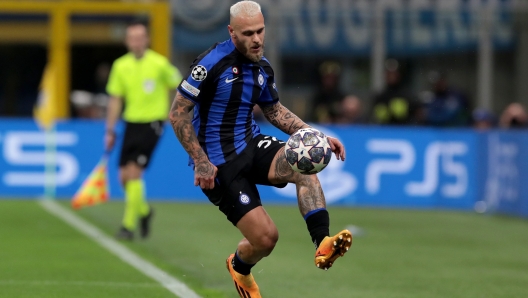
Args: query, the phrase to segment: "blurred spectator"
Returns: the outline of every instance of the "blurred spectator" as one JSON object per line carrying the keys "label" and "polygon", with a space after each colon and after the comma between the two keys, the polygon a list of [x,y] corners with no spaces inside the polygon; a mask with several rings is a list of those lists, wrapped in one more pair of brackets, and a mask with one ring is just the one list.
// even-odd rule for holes
{"label": "blurred spectator", "polygon": [[362,107],[361,100],[357,96],[353,95],[346,95],[341,102],[339,115],[336,120],[336,123],[343,124],[355,124],[364,123],[362,112]]}
{"label": "blurred spectator", "polygon": [[99,117],[104,118],[106,117],[106,112],[108,103],[110,98],[106,91],[106,86],[109,78],[111,67],[110,63],[103,62],[98,65],[95,72],[95,85],[94,96],[93,101],[94,99],[94,104],[98,110]]}
{"label": "blurred spectator", "polygon": [[409,92],[402,84],[402,78],[401,67],[398,61],[394,59],[388,59],[385,64],[386,72],[385,71],[386,87],[382,92],[374,96],[370,114],[369,115],[371,122],[379,124],[390,124],[394,125],[413,124],[420,124],[421,120],[421,109],[420,104],[414,95]]}
{"label": "blurred spectator", "polygon": [[478,130],[486,130],[495,127],[496,123],[496,118],[494,114],[486,109],[480,108],[476,108],[472,113],[473,127]]}
{"label": "blurred spectator", "polygon": [[111,68],[111,64],[104,62],[99,64],[96,68],[95,73],[95,88],[94,93],[97,94],[101,93],[103,94],[107,94],[106,89],[106,87],[108,80]]}
{"label": "blurred spectator", "polygon": [[433,71],[429,73],[429,80],[432,85],[432,92],[426,93],[423,99],[426,105],[426,123],[430,125],[441,127],[469,126],[471,122],[471,111],[469,102],[467,98],[464,94],[448,84],[446,74],[438,71]]}
{"label": "blurred spectator", "polygon": [[101,118],[100,114],[97,107],[94,102],[94,95],[90,92],[79,90],[75,90],[71,92],[70,99],[75,117],[80,118],[88,118],[92,119],[97,118]]}
{"label": "blurred spectator", "polygon": [[528,116],[523,106],[519,103],[512,103],[508,105],[501,115],[500,120],[500,127],[505,128],[524,128],[528,127]]}
{"label": "blurred spectator", "polygon": [[101,93],[95,94],[87,91],[81,90],[73,90],[70,95],[71,109],[72,113],[72,117],[77,118],[100,119],[104,118],[106,114],[106,109],[108,104],[109,98],[108,94]]}
{"label": "blurred spectator", "polygon": [[319,72],[321,77],[321,82],[318,90],[313,98],[312,102],[314,107],[313,112],[312,119],[317,122],[322,123],[329,123],[335,120],[338,113],[340,102],[344,96],[339,87],[339,83],[341,72],[341,67],[336,62],[328,61],[321,64],[319,68]]}
{"label": "blurred spectator", "polygon": [[96,68],[94,75],[95,87],[92,94],[91,92],[80,90],[73,90],[70,96],[70,100],[72,105],[72,115],[77,118],[101,119],[106,117],[106,111],[109,100],[109,96],[106,92],[106,84],[107,84],[110,71],[110,65],[107,63],[101,63]]}

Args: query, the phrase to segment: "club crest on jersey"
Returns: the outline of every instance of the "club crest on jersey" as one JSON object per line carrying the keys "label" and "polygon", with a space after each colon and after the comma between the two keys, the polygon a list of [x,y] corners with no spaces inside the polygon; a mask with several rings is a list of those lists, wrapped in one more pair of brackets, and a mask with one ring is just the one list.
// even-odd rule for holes
{"label": "club crest on jersey", "polygon": [[263,85],[264,81],[264,78],[262,74],[259,74],[258,79],[258,83],[261,85]]}
{"label": "club crest on jersey", "polygon": [[238,74],[239,72],[238,68],[235,66],[231,68],[233,69],[232,70],[233,74]]}
{"label": "club crest on jersey", "polygon": [[207,76],[207,70],[204,66],[200,65],[198,65],[194,67],[191,72],[191,77],[196,81],[203,81]]}
{"label": "club crest on jersey", "polygon": [[246,205],[250,203],[250,199],[249,196],[244,193],[241,192],[239,198],[240,202],[244,205]]}

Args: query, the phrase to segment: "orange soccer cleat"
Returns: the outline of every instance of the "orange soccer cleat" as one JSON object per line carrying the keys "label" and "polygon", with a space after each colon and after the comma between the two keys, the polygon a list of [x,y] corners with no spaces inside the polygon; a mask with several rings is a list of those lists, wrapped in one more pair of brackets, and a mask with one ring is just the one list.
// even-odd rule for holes
{"label": "orange soccer cleat", "polygon": [[345,229],[334,236],[330,237],[330,236],[325,237],[317,249],[315,256],[315,264],[318,268],[326,270],[331,267],[336,259],[344,255],[349,249],[352,244],[352,236],[351,232]]}
{"label": "orange soccer cleat", "polygon": [[237,291],[241,298],[263,298],[260,294],[259,288],[254,279],[252,274],[244,275],[240,274],[234,270],[232,265],[232,261],[235,255],[231,254],[226,261],[226,266],[234,282]]}

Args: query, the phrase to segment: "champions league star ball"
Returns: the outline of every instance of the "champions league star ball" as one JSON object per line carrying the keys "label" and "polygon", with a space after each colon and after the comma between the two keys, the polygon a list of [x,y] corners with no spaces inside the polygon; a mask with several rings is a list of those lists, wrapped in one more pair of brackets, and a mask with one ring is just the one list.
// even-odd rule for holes
{"label": "champions league star ball", "polygon": [[321,132],[312,128],[307,128],[305,129],[301,129],[291,135],[285,146],[285,151],[286,159],[294,171],[307,175],[319,173],[327,166],[331,159],[332,152],[326,136]]}

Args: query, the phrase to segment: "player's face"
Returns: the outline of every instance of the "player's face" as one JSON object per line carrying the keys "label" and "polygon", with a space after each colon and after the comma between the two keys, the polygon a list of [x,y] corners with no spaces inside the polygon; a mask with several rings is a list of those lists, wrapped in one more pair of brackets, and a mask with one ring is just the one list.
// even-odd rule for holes
{"label": "player's face", "polygon": [[147,31],[144,25],[135,25],[127,28],[126,37],[126,45],[129,51],[133,53],[137,57],[142,57],[149,44],[149,39]]}
{"label": "player's face", "polygon": [[254,62],[259,62],[264,53],[264,45],[265,31],[264,18],[262,14],[259,14],[253,17],[237,17],[232,19],[231,23],[228,27],[233,42],[238,50],[249,59]]}

